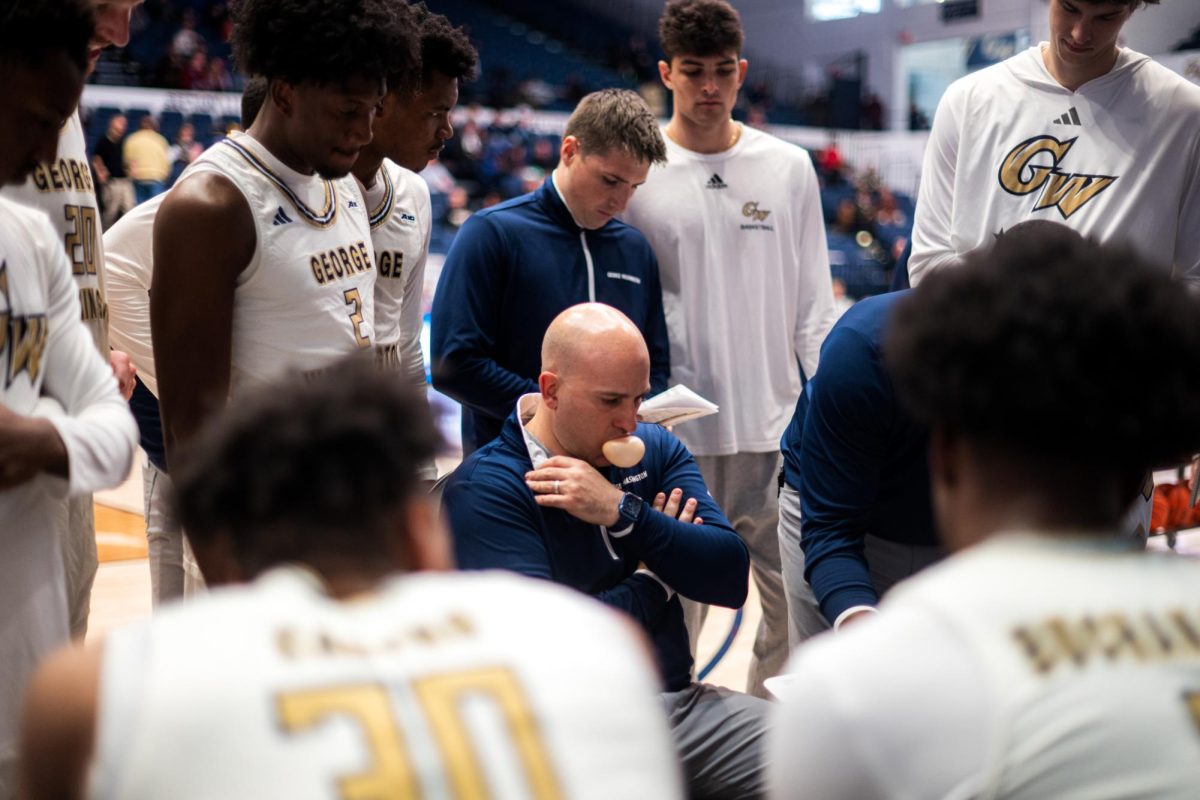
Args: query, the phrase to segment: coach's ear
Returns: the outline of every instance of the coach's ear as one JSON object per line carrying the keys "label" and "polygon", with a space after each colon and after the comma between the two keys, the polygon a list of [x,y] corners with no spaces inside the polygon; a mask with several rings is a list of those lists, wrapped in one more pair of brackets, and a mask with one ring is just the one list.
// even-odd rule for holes
{"label": "coach's ear", "polygon": [[247,578],[245,572],[236,556],[232,538],[227,532],[218,532],[202,539],[194,539],[190,541],[197,563],[207,586],[216,586],[245,582]]}

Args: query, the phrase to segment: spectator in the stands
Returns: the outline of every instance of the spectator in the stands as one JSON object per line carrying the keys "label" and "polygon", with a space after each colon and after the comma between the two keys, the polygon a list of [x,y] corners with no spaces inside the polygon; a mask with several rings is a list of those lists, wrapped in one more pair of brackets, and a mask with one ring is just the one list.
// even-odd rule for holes
{"label": "spectator in the stands", "polygon": [[94,148],[92,163],[99,185],[100,202],[102,210],[101,221],[104,229],[108,229],[124,214],[131,210],[136,204],[133,184],[126,171],[122,150],[122,146],[127,128],[127,118],[118,112],[109,121],[105,136],[98,141]]}
{"label": "spectator in the stands", "polygon": [[182,15],[180,26],[172,41],[172,48],[183,60],[189,60],[195,52],[204,46],[203,37],[196,31],[196,15],[193,8],[185,8]]}
{"label": "spectator in the stands", "polygon": [[207,89],[211,91],[232,91],[235,87],[235,82],[224,58],[216,57],[210,60],[206,77]]}
{"label": "spectator in the stands", "polygon": [[192,90],[209,90],[208,79],[209,67],[207,53],[202,49],[196,49],[188,59],[181,78],[181,88]]}
{"label": "spectator in the stands", "polygon": [[173,165],[178,163],[189,164],[203,153],[204,148],[195,138],[195,132],[194,125],[189,122],[185,122],[180,125],[175,144],[170,147],[169,158]]}
{"label": "spectator in the stands", "polygon": [[141,119],[140,130],[130,135],[124,142],[123,155],[126,169],[134,185],[136,201],[140,204],[165,191],[166,183],[171,171],[170,144],[158,131],[158,123],[154,116],[149,114]]}

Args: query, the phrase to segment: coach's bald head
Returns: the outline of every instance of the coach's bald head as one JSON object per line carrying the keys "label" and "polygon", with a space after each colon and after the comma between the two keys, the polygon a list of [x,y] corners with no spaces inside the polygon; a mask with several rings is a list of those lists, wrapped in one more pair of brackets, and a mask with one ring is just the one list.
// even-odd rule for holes
{"label": "coach's bald head", "polygon": [[571,307],[559,314],[547,329],[542,345],[542,371],[538,378],[542,404],[530,425],[549,439],[543,441],[553,452],[583,459],[596,466],[607,466],[600,449],[604,442],[631,433],[637,425],[637,411],[642,399],[649,390],[649,353],[642,334],[630,319],[613,307],[598,303],[587,303]]}

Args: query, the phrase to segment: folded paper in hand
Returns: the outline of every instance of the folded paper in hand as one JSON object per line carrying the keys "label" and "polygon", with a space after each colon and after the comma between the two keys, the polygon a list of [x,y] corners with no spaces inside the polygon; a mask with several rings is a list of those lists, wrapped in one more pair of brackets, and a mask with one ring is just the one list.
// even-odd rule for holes
{"label": "folded paper in hand", "polygon": [[656,423],[665,426],[673,426],[694,419],[717,413],[719,409],[717,405],[697,394],[683,385],[675,385],[666,391],[643,402],[640,407],[638,417],[641,422]]}

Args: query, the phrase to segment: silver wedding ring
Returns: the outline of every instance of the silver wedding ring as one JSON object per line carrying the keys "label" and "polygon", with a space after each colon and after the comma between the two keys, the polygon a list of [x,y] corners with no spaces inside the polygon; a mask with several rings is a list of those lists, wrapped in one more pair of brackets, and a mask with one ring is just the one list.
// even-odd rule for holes
{"label": "silver wedding ring", "polygon": [[553,493],[556,495],[560,494],[560,481],[555,479],[554,484],[554,489]]}

